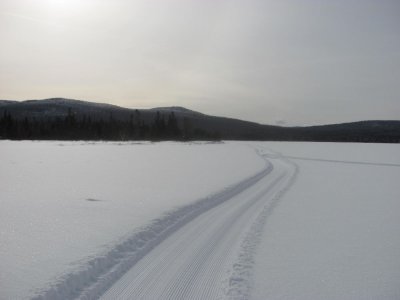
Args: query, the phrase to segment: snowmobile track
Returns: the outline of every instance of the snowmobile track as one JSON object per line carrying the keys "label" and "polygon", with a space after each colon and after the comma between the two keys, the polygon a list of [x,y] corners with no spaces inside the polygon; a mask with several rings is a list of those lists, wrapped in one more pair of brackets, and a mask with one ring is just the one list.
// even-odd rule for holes
{"label": "snowmobile track", "polygon": [[[266,220],[281,197],[284,191],[288,189],[292,183],[297,172],[296,168],[291,164],[278,159],[274,160],[270,159],[273,169],[261,179],[219,205],[203,213],[172,234],[149,253],[132,268],[103,295],[100,299],[249,299],[251,290],[251,270],[253,259],[253,255],[256,249],[258,234],[263,228]],[[258,153],[267,160],[266,156],[259,149]]]}
{"label": "snowmobile track", "polygon": [[259,236],[267,219],[283,194],[292,184],[297,173],[297,167],[280,156],[274,157],[267,149],[257,148],[256,153],[265,160],[265,167],[256,174],[215,194],[165,214],[150,224],[133,233],[131,237],[114,247],[102,256],[94,258],[78,272],[66,275],[48,290],[41,292],[35,299],[211,299],[249,299],[251,290],[251,273],[253,258],[258,242]]}

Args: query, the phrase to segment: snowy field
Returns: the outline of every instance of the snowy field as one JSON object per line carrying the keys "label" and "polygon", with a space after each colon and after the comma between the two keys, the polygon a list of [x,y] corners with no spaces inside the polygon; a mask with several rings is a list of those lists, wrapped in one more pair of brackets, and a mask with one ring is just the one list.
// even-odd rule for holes
{"label": "snowy field", "polygon": [[255,288],[252,295],[254,299],[347,299],[400,299],[400,145],[366,144],[302,143],[267,143],[266,146],[287,156],[298,165],[300,171],[295,183],[267,221],[255,263]]}
{"label": "snowy field", "polygon": [[146,143],[24,142],[0,141],[0,299],[92,299],[101,297],[105,299],[188,299],[192,298],[209,299],[219,298],[236,299],[400,299],[400,145],[365,144],[247,142],[203,143]]}

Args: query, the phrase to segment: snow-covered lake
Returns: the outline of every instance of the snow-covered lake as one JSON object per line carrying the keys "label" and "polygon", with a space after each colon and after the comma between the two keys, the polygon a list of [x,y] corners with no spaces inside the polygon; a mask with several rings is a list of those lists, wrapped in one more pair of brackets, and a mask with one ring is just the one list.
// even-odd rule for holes
{"label": "snow-covered lake", "polygon": [[255,288],[253,292],[254,299],[335,299],[339,300],[364,299],[400,299],[400,145],[365,144],[305,143],[267,143],[268,147],[287,156],[300,158],[296,159],[289,158],[299,166],[299,174],[294,185],[286,194],[267,222],[255,264]]}
{"label": "snow-covered lake", "polygon": [[[400,145],[368,144],[247,142],[205,143],[117,143],[0,141],[0,299],[28,299],[38,295],[74,297],[74,284],[64,285],[63,295],[60,286],[71,275],[87,268],[89,262],[99,262],[99,257],[113,258],[91,268],[85,276],[87,282],[97,281],[99,272],[113,267],[132,247],[125,242],[144,233],[143,243],[151,241],[158,225],[175,224],[171,232],[200,221],[195,217],[208,211],[215,213],[230,204],[230,198],[237,198],[237,206],[261,191],[264,184],[272,184],[284,175],[288,179],[262,195],[267,203],[275,201],[255,232],[258,237],[251,240],[252,255],[245,256],[254,261],[243,277],[251,277],[251,291],[245,295],[257,299],[400,299],[400,271]],[[233,264],[250,235],[242,231],[225,265]],[[163,249],[163,239],[171,233],[162,233],[153,248]],[[226,287],[226,279],[221,276],[221,286]],[[179,215],[186,215],[188,220],[180,221]],[[48,294],[50,286],[57,292]],[[160,224],[148,227],[159,219]],[[254,226],[249,222],[249,233]],[[81,275],[73,278],[83,280]]]}

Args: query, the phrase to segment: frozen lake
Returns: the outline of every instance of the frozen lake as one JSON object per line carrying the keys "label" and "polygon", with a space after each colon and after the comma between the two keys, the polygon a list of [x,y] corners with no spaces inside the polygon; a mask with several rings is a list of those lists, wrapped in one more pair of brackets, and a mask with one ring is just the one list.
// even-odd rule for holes
{"label": "frozen lake", "polygon": [[[99,276],[108,272],[128,256],[127,251],[118,246],[142,233],[142,256],[135,265],[157,252],[187,240],[196,223],[211,224],[219,214],[221,225],[238,220],[237,237],[216,244],[199,264],[205,271],[196,276],[199,285],[209,277],[218,276],[208,294],[229,298],[242,292],[245,298],[264,299],[360,299],[371,298],[398,299],[400,295],[400,238],[398,234],[400,227],[400,146],[387,144],[294,143],[260,142],[189,143],[116,143],[0,141],[0,206],[0,299],[26,299],[42,295],[58,298],[75,298],[79,289],[92,292],[86,285],[98,284]],[[112,295],[121,295],[122,278],[137,278],[137,271],[133,268],[111,277],[113,281]],[[198,239],[199,246],[187,245],[187,263],[180,268],[189,268],[192,252],[205,253],[200,242],[203,237],[205,244],[215,234],[217,227]],[[212,275],[208,268],[226,248],[231,245],[225,262]],[[251,260],[240,273],[232,266],[240,265],[240,254]],[[187,286],[187,296],[203,297],[193,284]],[[250,207],[255,210],[241,208],[242,203],[258,197],[262,199]],[[151,224],[158,220],[160,226],[171,226],[170,232],[164,233]],[[66,284],[68,277],[80,282],[82,286]],[[90,262],[99,262],[103,256],[102,266],[90,267]],[[175,263],[176,280],[183,275]],[[86,278],[82,278],[82,270],[87,270]],[[145,248],[156,240],[158,245]]]}

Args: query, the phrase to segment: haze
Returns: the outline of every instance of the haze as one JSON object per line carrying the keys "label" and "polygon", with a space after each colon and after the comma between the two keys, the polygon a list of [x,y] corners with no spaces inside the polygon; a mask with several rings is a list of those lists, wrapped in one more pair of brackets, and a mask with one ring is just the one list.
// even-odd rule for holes
{"label": "haze", "polygon": [[5,0],[0,0],[0,99],[17,100],[62,97],[108,103],[135,108],[178,105],[210,114],[226,116],[270,124],[305,125],[375,119],[400,119],[400,1],[394,0],[281,1],[261,0]]}

